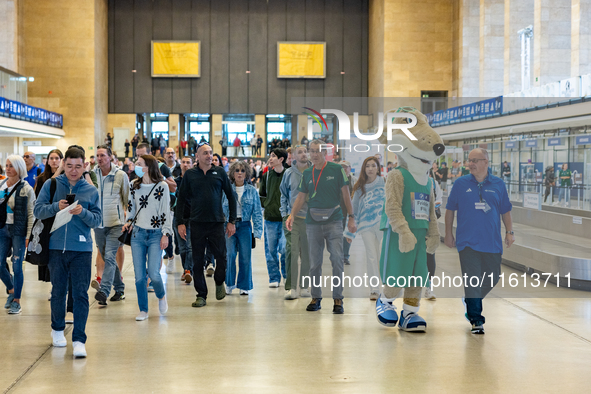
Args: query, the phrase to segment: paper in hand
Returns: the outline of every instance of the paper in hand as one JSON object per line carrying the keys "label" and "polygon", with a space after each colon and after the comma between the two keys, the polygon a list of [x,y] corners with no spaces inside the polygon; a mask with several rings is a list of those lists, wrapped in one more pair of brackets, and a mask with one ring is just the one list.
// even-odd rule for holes
{"label": "paper in hand", "polygon": [[55,217],[55,220],[51,229],[50,233],[52,233],[56,230],[70,222],[73,216],[70,212],[72,210],[78,206],[78,200],[68,207],[58,212]]}

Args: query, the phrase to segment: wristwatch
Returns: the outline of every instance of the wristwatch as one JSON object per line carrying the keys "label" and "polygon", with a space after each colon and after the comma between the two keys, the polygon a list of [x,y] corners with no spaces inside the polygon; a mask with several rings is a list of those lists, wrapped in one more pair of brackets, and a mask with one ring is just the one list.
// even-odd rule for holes
{"label": "wristwatch", "polygon": [[514,231],[506,231],[506,234],[514,235]]}
{"label": "wristwatch", "polygon": [[354,220],[354,214],[348,214],[349,219],[350,218],[353,218]]}

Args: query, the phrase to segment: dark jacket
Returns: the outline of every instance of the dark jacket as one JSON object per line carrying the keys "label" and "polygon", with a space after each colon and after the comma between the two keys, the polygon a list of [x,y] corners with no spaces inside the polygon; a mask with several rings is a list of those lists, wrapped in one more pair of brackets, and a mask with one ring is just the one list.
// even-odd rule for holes
{"label": "dark jacket", "polygon": [[[190,217],[184,215],[176,218],[177,224],[181,225],[188,224],[189,221],[193,222],[208,223],[223,223],[227,221],[234,223],[236,219],[236,203],[230,181],[225,171],[222,167],[212,166],[205,175],[198,166],[185,172],[178,195],[177,206],[184,207],[188,202],[191,206]],[[229,202],[229,218],[225,218],[222,207],[222,193],[225,194]]]}
{"label": "dark jacket", "polygon": [[553,185],[555,181],[554,170],[552,167],[550,167],[546,169],[545,174],[545,180],[544,182],[545,186],[551,186]]}
{"label": "dark jacket", "polygon": [[282,221],[281,210],[281,198],[280,185],[285,173],[285,169],[279,174],[270,167],[262,177],[259,189],[259,194],[261,198],[261,204],[264,209],[264,220],[279,222]]}

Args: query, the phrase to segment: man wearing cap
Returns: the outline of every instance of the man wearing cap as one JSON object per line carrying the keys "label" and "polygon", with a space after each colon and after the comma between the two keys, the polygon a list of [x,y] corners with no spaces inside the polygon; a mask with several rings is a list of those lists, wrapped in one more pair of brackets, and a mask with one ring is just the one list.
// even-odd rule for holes
{"label": "man wearing cap", "polygon": [[454,160],[452,164],[452,167],[450,171],[450,178],[452,183],[456,181],[455,180],[461,176],[461,171],[460,164],[458,160]]}
{"label": "man wearing cap", "polygon": [[[352,194],[354,186],[358,179],[351,173],[351,166],[350,162],[344,160],[339,162],[339,163],[345,172],[349,183],[348,184],[350,194]],[[349,259],[350,255],[350,244],[343,236],[343,260],[345,265],[350,265]],[[346,209],[345,203],[341,197],[341,208],[345,213]],[[347,219],[345,216],[343,219],[343,227],[345,228],[347,225]]]}

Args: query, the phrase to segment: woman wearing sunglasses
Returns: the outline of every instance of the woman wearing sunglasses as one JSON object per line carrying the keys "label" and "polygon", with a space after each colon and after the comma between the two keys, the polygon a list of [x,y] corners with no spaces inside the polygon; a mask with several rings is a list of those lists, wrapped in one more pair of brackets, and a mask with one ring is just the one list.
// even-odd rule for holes
{"label": "woman wearing sunglasses", "polygon": [[[251,253],[252,249],[252,236],[259,239],[262,237],[263,223],[262,210],[257,190],[245,181],[250,178],[250,168],[245,161],[237,161],[230,167],[228,175],[232,184],[232,188],[237,202],[237,209],[236,230],[235,234],[226,239],[227,255],[226,286],[226,294],[231,295],[234,288],[238,288],[241,295],[248,295],[253,286]],[[223,209],[225,216],[229,218],[229,206],[227,198],[223,194]],[[236,275],[236,255],[238,255],[238,275]],[[253,223],[251,227],[251,218]]]}

